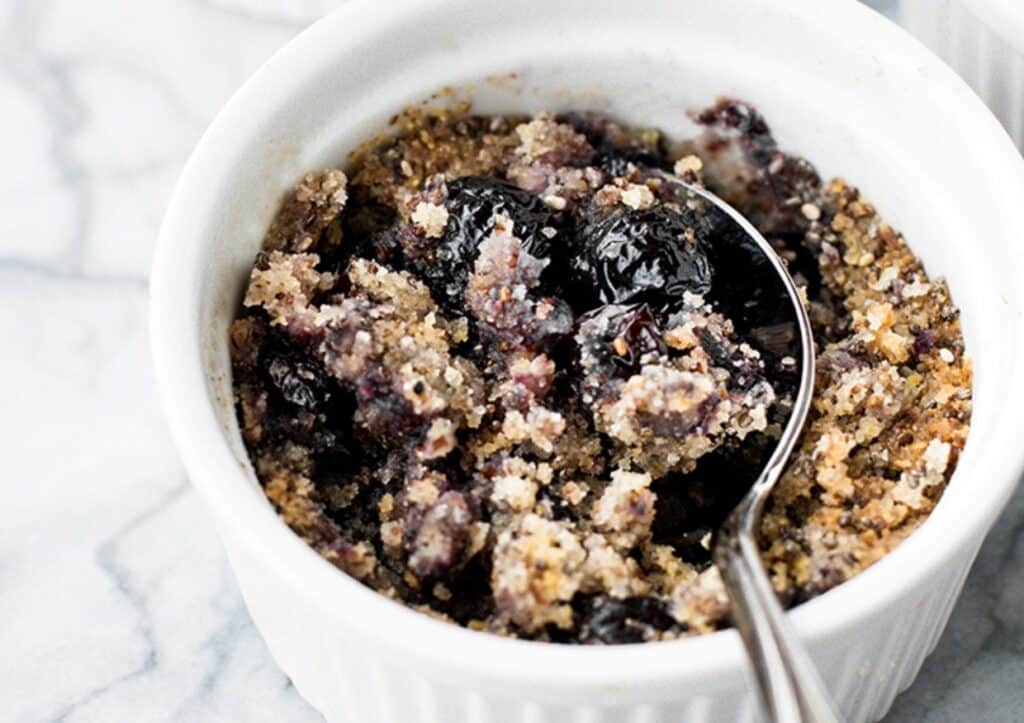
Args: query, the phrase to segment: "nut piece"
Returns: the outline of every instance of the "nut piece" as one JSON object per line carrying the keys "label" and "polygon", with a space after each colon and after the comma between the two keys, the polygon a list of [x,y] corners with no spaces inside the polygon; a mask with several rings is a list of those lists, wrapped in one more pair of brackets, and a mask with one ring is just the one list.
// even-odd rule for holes
{"label": "nut piece", "polygon": [[448,221],[449,213],[445,207],[431,203],[422,201],[417,204],[411,216],[412,222],[423,231],[428,238],[438,238],[442,236]]}

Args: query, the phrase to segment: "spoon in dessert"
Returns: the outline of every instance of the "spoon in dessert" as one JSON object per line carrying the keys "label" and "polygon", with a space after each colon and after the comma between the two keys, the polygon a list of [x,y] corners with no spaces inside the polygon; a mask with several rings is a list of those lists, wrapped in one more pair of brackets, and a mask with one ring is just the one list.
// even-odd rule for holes
{"label": "spoon in dessert", "polygon": [[799,365],[799,378],[788,419],[772,454],[755,482],[714,535],[711,558],[719,569],[730,600],[732,619],[745,645],[754,672],[762,706],[768,720],[784,723],[826,723],[839,720],[834,704],[804,646],[792,630],[771,585],[761,559],[758,538],[765,504],[782,474],[807,418],[814,387],[814,344],[810,322],[799,291],[780,258],[753,225],[733,207],[705,189],[684,183],[691,204],[711,203],[713,207],[706,209],[715,227],[717,237],[730,242],[715,244],[729,259],[718,268],[743,269],[743,276],[726,284],[733,308],[728,314],[734,321],[774,333],[776,345],[793,349],[785,363]]}

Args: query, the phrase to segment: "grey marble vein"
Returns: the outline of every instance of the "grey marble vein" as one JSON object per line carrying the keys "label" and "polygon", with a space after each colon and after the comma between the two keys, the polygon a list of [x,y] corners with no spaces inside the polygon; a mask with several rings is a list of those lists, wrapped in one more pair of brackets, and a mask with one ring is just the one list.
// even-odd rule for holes
{"label": "grey marble vein", "polygon": [[95,557],[99,567],[110,576],[119,593],[127,600],[134,611],[137,619],[134,626],[138,634],[145,643],[145,655],[138,667],[119,676],[71,702],[53,717],[55,721],[64,721],[79,708],[102,696],[111,694],[117,686],[135,678],[153,673],[158,668],[158,652],[149,618],[147,596],[137,585],[131,569],[121,564],[118,558],[118,545],[122,537],[145,525],[152,519],[165,511],[168,505],[188,491],[188,483],[184,481],[163,496],[151,507],[146,509],[115,532],[97,548]]}
{"label": "grey marble vein", "polygon": [[85,169],[76,161],[67,141],[81,128],[86,110],[78,97],[63,65],[40,52],[36,44],[40,27],[53,3],[19,0],[14,2],[11,17],[0,38],[0,63],[30,99],[43,107],[51,135],[47,160],[62,186],[74,199],[74,219],[70,227],[75,231],[65,240],[63,251],[54,262],[61,267],[74,270],[80,267],[84,244],[83,240],[91,224],[92,210],[89,189],[83,182]]}

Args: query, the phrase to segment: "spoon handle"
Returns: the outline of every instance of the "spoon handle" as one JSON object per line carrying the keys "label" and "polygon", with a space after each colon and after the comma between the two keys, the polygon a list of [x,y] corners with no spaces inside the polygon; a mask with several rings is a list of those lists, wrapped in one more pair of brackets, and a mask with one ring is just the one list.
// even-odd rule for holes
{"label": "spoon handle", "polygon": [[774,723],[831,723],[840,721],[829,695],[803,645],[794,634],[774,593],[762,564],[756,543],[749,534],[741,532],[716,550],[716,561],[730,598],[733,621],[746,646],[765,711]]}

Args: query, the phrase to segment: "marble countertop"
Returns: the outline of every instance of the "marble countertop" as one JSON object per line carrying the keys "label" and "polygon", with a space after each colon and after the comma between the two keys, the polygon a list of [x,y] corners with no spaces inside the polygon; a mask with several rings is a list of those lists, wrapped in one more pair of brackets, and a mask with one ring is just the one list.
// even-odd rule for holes
{"label": "marble countertop", "polygon": [[[318,721],[278,668],[250,621],[211,523],[185,479],[158,409],[147,341],[147,273],[159,220],[181,166],[213,114],[264,59],[333,3],[328,0],[0,0],[0,156],[8,170],[0,184],[0,371],[4,387],[0,432],[7,460],[0,550],[0,721]],[[1024,697],[1024,497],[1018,496],[985,546],[942,642],[913,687],[899,698],[887,721],[1019,721]]]}

